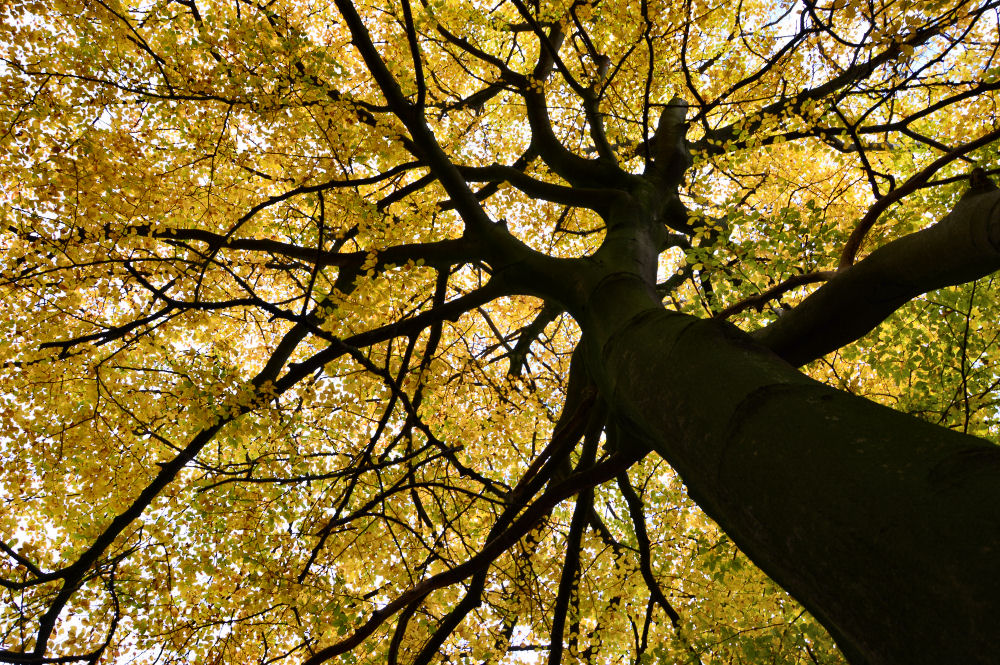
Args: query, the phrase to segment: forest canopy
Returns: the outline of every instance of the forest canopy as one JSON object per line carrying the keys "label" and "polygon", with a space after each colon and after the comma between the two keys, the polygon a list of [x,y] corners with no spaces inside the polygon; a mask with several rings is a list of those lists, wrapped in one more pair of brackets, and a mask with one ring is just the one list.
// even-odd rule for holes
{"label": "forest canopy", "polygon": [[982,662],[997,625],[1000,353],[1000,237],[999,2],[954,0],[488,0],[19,0],[0,9],[0,663],[749,663],[822,664]]}

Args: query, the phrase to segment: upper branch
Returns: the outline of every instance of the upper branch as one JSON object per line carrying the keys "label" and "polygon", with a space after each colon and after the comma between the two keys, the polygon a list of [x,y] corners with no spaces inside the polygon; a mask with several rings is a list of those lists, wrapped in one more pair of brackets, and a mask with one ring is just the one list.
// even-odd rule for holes
{"label": "upper branch", "polygon": [[[940,31],[937,25],[915,32],[898,43],[895,42],[880,53],[861,63],[853,65],[821,85],[803,90],[790,99],[780,99],[764,107],[748,118],[727,126],[707,131],[702,139],[692,146],[692,149],[709,154],[717,154],[725,151],[724,145],[736,139],[742,132],[753,133],[760,128],[768,117],[779,117],[784,114],[797,113],[807,102],[825,98],[871,76],[882,66],[896,59],[900,54],[904,46],[915,47],[923,44]],[[703,110],[693,120],[698,120],[704,116]]]}
{"label": "upper branch", "polygon": [[408,101],[373,43],[367,27],[350,0],[336,0],[336,4],[352,35],[352,41],[394,113],[406,126],[420,155],[447,192],[466,225],[466,230],[495,261],[508,264],[520,261],[541,261],[545,258],[518,241],[500,225],[493,223],[457,168],[438,143],[432,131],[419,111]]}
{"label": "upper branch", "polygon": [[405,23],[405,29],[413,63],[417,89],[417,94],[416,107],[422,113],[425,105],[426,97],[426,85],[417,32],[413,19],[409,0],[403,0],[402,7]]}
{"label": "upper branch", "polygon": [[620,190],[594,187],[568,187],[536,179],[517,168],[499,165],[492,165],[484,167],[473,167],[459,166],[461,172],[469,181],[506,182],[532,197],[560,204],[591,209],[604,214],[617,197],[625,195]]}
{"label": "upper branch", "polygon": [[950,213],[934,226],[898,239],[878,249],[857,264],[842,270],[794,308],[769,325],[754,332],[753,336],[791,364],[800,366],[862,337],[910,299],[932,290],[971,281],[1000,270],[1000,192],[981,187],[968,192]]}
{"label": "upper branch", "polygon": [[[532,133],[532,139],[538,149],[539,155],[554,172],[571,184],[585,187],[602,186],[623,181],[625,174],[614,163],[603,159],[589,160],[574,153],[565,146],[555,134],[548,112],[544,84],[551,74],[556,61],[555,57],[566,36],[560,26],[554,26],[547,35],[540,32],[536,34],[542,46],[536,64],[530,77],[508,72],[505,76],[519,91],[525,101],[527,117]],[[587,91],[580,91],[581,99],[586,99]]]}
{"label": "upper branch", "polygon": [[922,170],[910,178],[902,185],[881,198],[872,206],[853,231],[846,244],[842,253],[838,269],[842,270],[851,266],[864,238],[883,212],[891,205],[924,185],[942,167],[976,149],[987,145],[1000,138],[1000,128],[984,135],[949,152],[935,160]]}

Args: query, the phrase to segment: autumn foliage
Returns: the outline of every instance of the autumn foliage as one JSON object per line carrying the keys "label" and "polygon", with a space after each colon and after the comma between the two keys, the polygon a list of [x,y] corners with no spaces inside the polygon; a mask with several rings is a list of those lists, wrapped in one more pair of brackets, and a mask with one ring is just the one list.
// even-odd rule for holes
{"label": "autumn foliage", "polygon": [[[786,572],[801,562],[745,535],[757,509],[742,509],[684,447],[709,423],[735,423],[705,439],[727,441],[757,398],[726,397],[745,376],[792,376],[788,362],[817,381],[938,426],[992,441],[998,433],[1000,210],[994,184],[1000,160],[998,3],[965,1],[459,0],[20,0],[0,7],[0,662],[185,663],[796,663],[892,662],[901,649],[859,632],[822,593]],[[704,340],[705,365],[669,363],[660,383],[626,367],[652,366],[694,333],[617,348],[649,316],[651,302]],[[770,416],[775,438],[805,448],[826,429]],[[763,472],[746,482],[780,505],[786,484]],[[982,441],[973,445],[977,468],[1000,468]],[[760,530],[802,530],[764,517]]]}

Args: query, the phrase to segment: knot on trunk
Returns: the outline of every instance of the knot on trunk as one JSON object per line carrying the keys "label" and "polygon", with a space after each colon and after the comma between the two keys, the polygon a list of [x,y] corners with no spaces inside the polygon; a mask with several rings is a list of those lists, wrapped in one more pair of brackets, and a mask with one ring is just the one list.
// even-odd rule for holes
{"label": "knot on trunk", "polygon": [[998,190],[997,186],[990,178],[986,171],[980,167],[976,167],[971,172],[969,176],[969,187],[962,198],[974,196]]}

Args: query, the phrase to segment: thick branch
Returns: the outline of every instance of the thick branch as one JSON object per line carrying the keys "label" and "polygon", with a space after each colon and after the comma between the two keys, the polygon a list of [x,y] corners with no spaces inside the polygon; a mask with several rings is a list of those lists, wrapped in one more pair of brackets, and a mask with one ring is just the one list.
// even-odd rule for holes
{"label": "thick branch", "polygon": [[506,182],[533,198],[566,205],[591,209],[604,214],[616,197],[623,194],[619,190],[603,188],[571,187],[539,180],[514,167],[499,165],[493,165],[482,167],[459,167],[461,174],[470,181]]}
{"label": "thick branch", "polygon": [[685,121],[688,107],[686,102],[678,97],[674,97],[661,110],[656,129],[651,141],[650,155],[652,162],[646,173],[662,180],[665,186],[674,187],[682,181],[685,172],[690,166],[692,162],[686,143],[686,132],[687,126]]}
{"label": "thick branch", "polygon": [[451,160],[438,143],[433,133],[424,120],[422,115],[406,98],[372,40],[371,35],[353,3],[348,0],[336,0],[336,4],[352,35],[352,41],[393,112],[403,123],[409,131],[415,146],[450,197],[470,233],[495,257],[503,262],[525,261],[531,259],[542,261],[542,257],[514,238],[499,225],[493,223]]}
{"label": "thick branch", "polygon": [[527,118],[531,129],[533,141],[538,148],[541,158],[554,172],[573,185],[587,187],[607,185],[622,181],[625,175],[615,164],[604,161],[586,159],[570,151],[554,133],[548,113],[544,84],[551,74],[555,61],[552,56],[557,52],[565,37],[560,27],[553,27],[547,38],[540,33],[539,38],[543,45],[531,76],[526,78],[519,75],[507,76],[519,89],[525,101]]}
{"label": "thick branch", "polygon": [[869,210],[849,237],[841,256],[839,268],[843,269],[851,266],[864,238],[883,212],[891,205],[922,186],[939,170],[949,163],[976,149],[987,145],[1000,138],[1000,128],[984,135],[949,152],[935,160],[922,170],[910,178],[901,186],[878,200]]}
{"label": "thick branch", "polygon": [[909,300],[929,291],[974,280],[1000,270],[1000,191],[964,197],[951,212],[935,225],[892,242],[878,249],[862,261],[840,272],[796,307],[771,324],[752,334],[756,339],[795,366],[800,366],[862,337]]}

